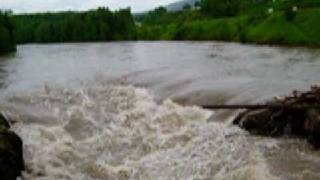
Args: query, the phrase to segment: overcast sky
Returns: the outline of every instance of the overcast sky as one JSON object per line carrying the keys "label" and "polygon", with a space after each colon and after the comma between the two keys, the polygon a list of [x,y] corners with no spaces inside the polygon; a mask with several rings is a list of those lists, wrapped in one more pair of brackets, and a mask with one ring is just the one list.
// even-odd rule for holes
{"label": "overcast sky", "polygon": [[138,12],[148,10],[161,5],[165,5],[178,0],[0,0],[0,9],[11,9],[14,13],[37,12],[49,11],[70,10],[85,10],[95,8],[101,6],[107,6],[111,9],[118,9],[122,7],[131,7],[133,12]]}

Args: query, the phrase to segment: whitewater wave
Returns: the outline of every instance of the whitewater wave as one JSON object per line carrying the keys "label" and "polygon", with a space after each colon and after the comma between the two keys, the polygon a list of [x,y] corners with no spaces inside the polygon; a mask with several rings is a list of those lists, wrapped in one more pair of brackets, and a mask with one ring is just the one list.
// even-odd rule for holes
{"label": "whitewater wave", "polygon": [[[147,90],[130,86],[101,85],[75,89],[69,89],[53,86],[47,86],[41,91],[10,96],[7,100],[14,108],[8,108],[4,111],[14,123],[13,129],[22,137],[24,144],[24,153],[27,169],[23,174],[23,179],[75,179],[79,180],[98,179],[106,180],[111,179],[146,179],[229,179],[276,179],[270,172],[264,156],[260,149],[248,140],[248,134],[238,128],[225,123],[207,121],[213,113],[195,106],[180,106],[169,99],[160,103],[156,102],[153,97]],[[276,148],[276,145],[272,145],[268,148]]]}

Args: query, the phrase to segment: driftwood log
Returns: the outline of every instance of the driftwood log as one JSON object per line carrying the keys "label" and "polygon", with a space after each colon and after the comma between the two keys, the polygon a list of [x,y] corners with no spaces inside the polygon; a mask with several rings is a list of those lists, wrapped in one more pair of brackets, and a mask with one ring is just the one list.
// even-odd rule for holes
{"label": "driftwood log", "polygon": [[312,86],[310,90],[305,92],[293,91],[292,95],[280,98],[276,98],[268,103],[261,105],[225,105],[203,106],[204,108],[213,109],[247,109],[241,113],[234,119],[233,123],[249,131],[250,133],[262,135],[272,136],[291,135],[305,138],[317,148],[320,148],[320,86]]}
{"label": "driftwood log", "polygon": [[317,148],[320,148],[320,86],[312,86],[310,90],[305,92],[294,91],[292,95],[281,98],[275,99],[267,104],[274,107],[279,106],[276,108],[268,108],[250,109],[243,112],[238,115],[234,120],[234,124],[236,124],[252,133],[256,134],[272,136],[279,136],[284,134],[298,136],[306,138],[307,140]]}

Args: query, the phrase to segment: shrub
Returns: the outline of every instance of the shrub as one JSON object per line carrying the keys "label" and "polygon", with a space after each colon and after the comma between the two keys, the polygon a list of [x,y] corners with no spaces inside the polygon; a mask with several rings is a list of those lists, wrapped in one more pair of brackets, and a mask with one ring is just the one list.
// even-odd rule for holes
{"label": "shrub", "polygon": [[201,3],[201,11],[210,16],[217,17],[222,17],[233,16],[237,14],[238,14],[240,6],[240,1],[238,0],[202,0]]}
{"label": "shrub", "polygon": [[291,21],[293,21],[297,13],[296,11],[293,11],[293,7],[290,6],[286,7],[286,8],[284,12],[284,14],[286,18],[286,20]]}

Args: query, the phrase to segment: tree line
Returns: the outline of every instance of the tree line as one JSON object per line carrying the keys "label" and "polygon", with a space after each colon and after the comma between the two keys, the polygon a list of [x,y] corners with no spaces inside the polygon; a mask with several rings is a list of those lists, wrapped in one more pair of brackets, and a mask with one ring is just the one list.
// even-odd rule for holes
{"label": "tree line", "polygon": [[[168,12],[165,7],[159,7],[146,13],[132,15],[130,9],[121,9],[117,11],[111,11],[107,8],[102,7],[97,9],[81,12],[74,12],[70,11],[66,12],[44,13],[13,15],[9,12],[0,11],[0,53],[16,50],[16,43],[25,43],[76,42],[101,41],[130,40],[219,40],[248,42],[274,43],[305,44],[318,45],[320,41],[318,22],[319,16],[320,4],[320,0],[288,0],[284,1],[280,0],[200,0],[193,6],[185,6],[181,11],[175,12]],[[282,33],[285,29],[289,33]],[[295,6],[296,11],[292,11]]]}
{"label": "tree line", "polygon": [[14,34],[14,24],[11,18],[10,17],[11,13],[7,11],[0,11],[0,54],[8,52],[13,51],[16,49],[16,42]]}
{"label": "tree line", "polygon": [[26,43],[39,42],[43,43],[58,42],[77,42],[98,41],[121,40],[128,40],[135,39],[135,26],[133,18],[129,9],[123,9],[113,12],[106,8],[97,8],[99,9],[82,12],[70,12],[48,13],[33,14],[17,15],[13,17],[14,22],[16,26],[16,37],[18,43]]}

